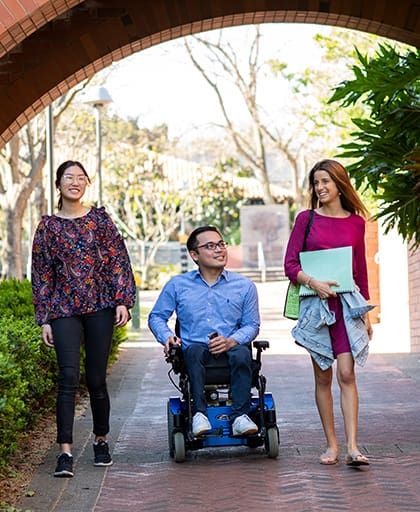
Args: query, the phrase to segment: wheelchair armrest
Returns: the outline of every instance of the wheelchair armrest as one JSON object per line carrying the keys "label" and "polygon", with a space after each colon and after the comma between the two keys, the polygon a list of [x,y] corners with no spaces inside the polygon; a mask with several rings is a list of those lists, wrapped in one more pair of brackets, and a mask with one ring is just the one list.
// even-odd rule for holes
{"label": "wheelchair armrest", "polygon": [[257,340],[253,342],[253,346],[258,350],[264,350],[268,348],[269,348],[269,341],[265,340]]}

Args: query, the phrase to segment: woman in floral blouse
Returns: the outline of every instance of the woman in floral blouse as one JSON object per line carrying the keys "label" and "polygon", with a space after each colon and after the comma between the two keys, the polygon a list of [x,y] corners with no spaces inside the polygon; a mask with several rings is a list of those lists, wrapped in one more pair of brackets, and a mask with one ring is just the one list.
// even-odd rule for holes
{"label": "woman in floral blouse", "polygon": [[85,370],[93,418],[94,446],[94,466],[107,466],[112,464],[106,437],[109,431],[110,402],[106,384],[106,372],[114,326],[124,326],[130,318],[128,310],[133,306],[135,299],[135,285],[128,255],[121,236],[104,208],[88,208],[80,202],[90,181],[82,163],[67,160],[57,168],[55,185],[59,191],[58,214],[43,217],[38,226],[34,238],[32,254],[32,286],[36,321],[42,328],[42,339],[47,346],[55,348],[59,370],[59,378],[57,402],[57,442],[61,445],[54,477],[73,477],[73,460],[71,452],[76,393],[79,383],[80,361],[80,345],[84,342],[86,355]]}

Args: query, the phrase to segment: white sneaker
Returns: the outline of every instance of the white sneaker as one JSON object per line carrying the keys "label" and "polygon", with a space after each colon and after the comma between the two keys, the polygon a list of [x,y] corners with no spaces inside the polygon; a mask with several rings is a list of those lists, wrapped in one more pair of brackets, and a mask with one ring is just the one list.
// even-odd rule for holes
{"label": "white sneaker", "polygon": [[193,416],[192,425],[192,432],[195,437],[202,435],[212,429],[212,427],[208,419],[203,413],[199,412],[198,412]]}
{"label": "white sneaker", "polygon": [[244,414],[234,419],[232,426],[232,432],[233,436],[247,435],[254,434],[258,432],[258,428],[256,424],[245,414]]}

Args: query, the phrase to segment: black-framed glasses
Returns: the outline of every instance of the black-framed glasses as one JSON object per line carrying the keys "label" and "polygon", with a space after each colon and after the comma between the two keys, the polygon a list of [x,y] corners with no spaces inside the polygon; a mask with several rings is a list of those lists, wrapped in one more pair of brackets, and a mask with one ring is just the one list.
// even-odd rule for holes
{"label": "black-framed glasses", "polygon": [[217,249],[215,248],[222,249],[226,249],[227,247],[227,243],[223,240],[218,241],[220,242],[208,242],[208,243],[197,246],[196,249],[203,248],[208,249],[206,250],[213,251]]}

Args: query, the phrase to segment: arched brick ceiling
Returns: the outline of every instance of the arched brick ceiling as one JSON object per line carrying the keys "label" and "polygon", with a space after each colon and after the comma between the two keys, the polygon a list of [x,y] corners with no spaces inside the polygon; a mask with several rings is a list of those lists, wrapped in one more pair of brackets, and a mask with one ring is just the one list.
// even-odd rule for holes
{"label": "arched brick ceiling", "polygon": [[0,0],[0,57],[11,50],[27,37],[48,22],[80,3],[83,0],[60,0],[56,1],[48,0],[4,1]]}
{"label": "arched brick ceiling", "polygon": [[4,145],[20,128],[55,99],[84,79],[91,76],[112,63],[144,48],[182,36],[207,30],[238,25],[272,22],[316,23],[344,27],[374,33],[416,46],[420,45],[420,0],[249,0],[88,0],[81,2],[74,0],[28,0],[10,1],[0,0],[0,146]]}

